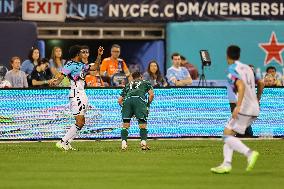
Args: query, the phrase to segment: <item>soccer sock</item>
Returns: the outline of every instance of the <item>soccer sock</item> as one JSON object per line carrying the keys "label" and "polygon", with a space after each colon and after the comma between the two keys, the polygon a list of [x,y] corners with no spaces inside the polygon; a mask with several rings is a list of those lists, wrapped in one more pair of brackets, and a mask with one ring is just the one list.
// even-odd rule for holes
{"label": "soccer sock", "polygon": [[81,128],[77,126],[76,125],[77,130],[76,134],[73,135],[68,141],[68,143],[70,143],[78,136],[80,131],[82,128]]}
{"label": "soccer sock", "polygon": [[147,133],[148,133],[147,129],[143,128],[140,129],[140,134],[141,140],[145,140],[146,142],[147,138]]}
{"label": "soccer sock", "polygon": [[126,128],[122,128],[121,131],[121,136],[122,140],[123,140],[127,141],[128,133],[128,129]]}
{"label": "soccer sock", "polygon": [[223,147],[223,152],[224,160],[222,165],[227,166],[231,166],[232,159],[233,153],[233,149],[231,149],[229,145],[225,143]]}
{"label": "soccer sock", "polygon": [[70,142],[78,135],[78,131],[82,130],[81,129],[81,128],[74,124],[74,125],[71,126],[71,127],[62,139],[63,142],[68,143],[66,142]]}
{"label": "soccer sock", "polygon": [[240,153],[246,156],[247,158],[250,155],[251,151],[239,138],[232,136],[225,136],[224,138],[225,144],[228,144],[231,149]]}

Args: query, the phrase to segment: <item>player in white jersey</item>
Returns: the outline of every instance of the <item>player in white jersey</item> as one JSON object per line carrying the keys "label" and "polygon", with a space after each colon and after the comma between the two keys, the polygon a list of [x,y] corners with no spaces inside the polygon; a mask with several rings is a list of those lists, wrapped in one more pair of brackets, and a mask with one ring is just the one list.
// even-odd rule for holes
{"label": "player in white jersey", "polygon": [[56,77],[55,82],[52,84],[57,85],[64,79],[64,75],[69,77],[71,81],[71,88],[69,97],[70,101],[70,106],[72,113],[75,117],[76,123],[73,125],[71,127],[62,139],[58,142],[56,144],[57,147],[64,150],[75,150],[70,144],[73,139],[77,136],[79,132],[85,124],[85,114],[87,110],[88,106],[88,99],[86,95],[84,87],[85,87],[85,81],[84,79],[89,70],[95,70],[99,66],[103,52],[104,49],[100,46],[98,50],[98,55],[95,63],[89,64],[85,64],[81,62],[82,56],[85,52],[82,50],[81,46],[75,45],[70,48],[69,52],[71,60],[67,62],[60,72]]}
{"label": "player in white jersey", "polygon": [[248,65],[244,64],[239,61],[240,55],[240,47],[232,45],[227,48],[227,61],[229,66],[228,69],[228,78],[230,85],[237,96],[237,101],[236,106],[232,114],[232,118],[228,122],[225,128],[223,137],[224,141],[223,151],[224,159],[223,163],[217,167],[211,168],[211,171],[215,173],[229,173],[232,168],[231,164],[232,160],[233,152],[236,151],[246,156],[247,158],[247,166],[246,170],[251,172],[259,155],[259,153],[248,148],[239,138],[235,137],[236,133],[244,134],[247,127],[251,125],[256,119],[259,114],[259,103],[260,99],[263,89],[264,85],[257,85],[257,95],[255,92],[255,82],[256,82],[253,71]]}

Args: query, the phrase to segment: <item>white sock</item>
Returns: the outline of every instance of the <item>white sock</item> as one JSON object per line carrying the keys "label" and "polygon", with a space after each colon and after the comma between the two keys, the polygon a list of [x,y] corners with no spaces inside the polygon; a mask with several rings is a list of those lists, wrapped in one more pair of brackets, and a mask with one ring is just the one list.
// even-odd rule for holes
{"label": "white sock", "polygon": [[229,145],[225,143],[223,147],[223,152],[224,160],[222,164],[222,165],[227,166],[231,166],[232,159],[233,153],[233,149],[231,149]]}
{"label": "white sock", "polygon": [[78,134],[78,130],[79,132],[80,128],[74,124],[75,125],[70,126],[72,127],[70,128],[62,139],[62,141],[67,142],[71,142]]}
{"label": "white sock", "polygon": [[228,144],[231,149],[240,153],[246,156],[247,158],[250,154],[251,150],[243,143],[242,142],[239,138],[232,136],[225,136],[225,140],[224,138],[225,144]]}

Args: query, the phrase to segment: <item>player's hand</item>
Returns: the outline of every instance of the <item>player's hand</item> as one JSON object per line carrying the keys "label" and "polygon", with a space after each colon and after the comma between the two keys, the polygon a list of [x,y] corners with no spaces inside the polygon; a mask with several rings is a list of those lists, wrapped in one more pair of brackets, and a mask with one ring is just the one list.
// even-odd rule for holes
{"label": "player's hand", "polygon": [[98,55],[101,56],[103,54],[104,48],[101,46],[99,46],[98,51]]}
{"label": "player's hand", "polygon": [[52,79],[48,81],[49,86],[54,86],[59,85],[57,83],[58,79]]}
{"label": "player's hand", "polygon": [[238,114],[240,111],[240,106],[236,106],[234,109],[232,116],[233,119],[237,119]]}

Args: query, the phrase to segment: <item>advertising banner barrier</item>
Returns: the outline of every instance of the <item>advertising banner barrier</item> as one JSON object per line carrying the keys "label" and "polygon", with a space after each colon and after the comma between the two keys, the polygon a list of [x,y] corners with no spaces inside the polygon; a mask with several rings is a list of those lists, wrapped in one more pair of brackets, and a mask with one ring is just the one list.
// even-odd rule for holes
{"label": "advertising banner barrier", "polygon": [[[219,88],[164,88],[154,89],[155,93],[155,98],[151,106],[147,127],[149,131],[149,137],[156,138],[205,137],[211,137],[222,136],[224,127],[231,115],[226,87]],[[0,140],[16,140],[20,139],[29,140],[56,139],[63,137],[67,129],[74,124],[74,117],[69,108],[68,94],[70,89],[25,89],[21,90],[15,89],[1,89],[0,94]],[[94,89],[87,89],[86,92],[89,99],[89,108],[86,115],[86,123],[83,129],[81,130],[78,138],[85,139],[107,139],[120,138],[122,120],[121,119],[121,108],[117,102],[121,89],[98,88]],[[261,112],[256,122],[252,125],[253,131],[255,136],[284,136],[284,128],[283,124],[284,118],[284,88],[265,88],[260,104],[261,106]],[[137,121],[133,117],[129,131],[129,137],[139,137],[139,129]]]}

